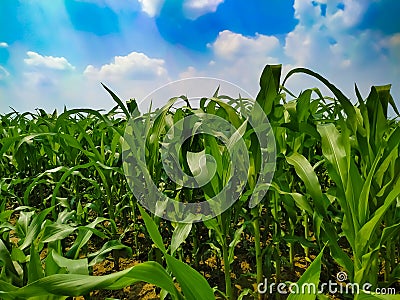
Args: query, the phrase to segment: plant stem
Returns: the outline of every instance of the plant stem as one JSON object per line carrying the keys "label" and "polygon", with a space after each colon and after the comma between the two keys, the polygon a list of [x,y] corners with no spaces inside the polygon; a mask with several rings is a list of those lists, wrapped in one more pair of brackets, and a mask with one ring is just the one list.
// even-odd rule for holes
{"label": "plant stem", "polygon": [[193,241],[193,250],[192,254],[194,259],[194,265],[197,270],[199,267],[199,257],[198,259],[199,246],[197,233],[197,229],[196,226],[194,226],[192,227],[193,235],[192,233]]}
{"label": "plant stem", "polygon": [[[291,241],[289,244],[289,259],[291,272],[295,271],[294,270],[294,245]],[[295,234],[294,225],[292,220],[289,218],[290,229],[290,233],[293,237]]]}
{"label": "plant stem", "polygon": [[[309,231],[308,216],[306,212],[304,210],[303,213],[303,222],[305,238],[307,241],[309,238]],[[305,246],[304,249],[305,257],[308,258],[309,258],[309,247]]]}
{"label": "plant stem", "polygon": [[[256,273],[257,285],[262,282],[263,278],[262,262],[261,245],[260,223],[259,218],[259,208],[258,206],[252,209],[253,220],[254,234],[255,243],[256,261]],[[258,298],[261,299],[261,294],[259,294]]]}
{"label": "plant stem", "polygon": [[226,243],[226,241],[225,241],[222,246],[223,256],[224,267],[225,285],[226,291],[225,291],[228,298],[229,299],[234,299],[233,297],[233,293],[231,281],[230,272],[229,253],[228,245]]}

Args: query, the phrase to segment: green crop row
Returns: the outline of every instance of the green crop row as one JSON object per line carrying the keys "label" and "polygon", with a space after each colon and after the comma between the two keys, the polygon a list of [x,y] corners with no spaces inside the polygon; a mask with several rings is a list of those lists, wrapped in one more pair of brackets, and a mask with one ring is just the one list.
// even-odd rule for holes
{"label": "green crop row", "polygon": [[[139,114],[135,99],[124,103],[109,88],[105,88],[117,105],[108,112],[85,109],[55,111],[51,114],[39,109],[34,113],[11,112],[0,117],[0,298],[8,299],[65,299],[69,296],[83,296],[89,299],[91,291],[103,289],[115,290],[143,281],[156,285],[161,299],[286,299],[287,295],[258,293],[257,288],[265,279],[276,284],[290,282],[319,284],[336,280],[336,272],[346,272],[347,282],[363,286],[370,283],[372,290],[383,288],[400,291],[400,128],[398,119],[388,117],[389,106],[399,115],[388,86],[374,86],[365,100],[355,86],[356,104],[352,103],[342,92],[320,75],[303,68],[294,69],[281,81],[281,65],[266,65],[260,79],[260,90],[255,100],[229,97],[216,92],[201,99],[199,107],[193,107],[184,96],[171,99],[163,108]],[[230,184],[233,164],[227,144],[244,146],[248,154],[247,171],[243,189],[237,202],[215,217],[204,222],[186,223],[169,222],[144,210],[130,188],[138,189],[125,174],[124,164],[142,155],[151,181],[160,192],[178,202],[191,203],[209,201]],[[217,117],[232,125],[236,135],[229,139],[223,131],[212,134],[196,134],[182,144],[176,161],[185,173],[194,176],[200,170],[199,155],[213,156],[215,173],[209,182],[194,190],[170,179],[164,167],[162,147],[167,147],[165,138],[172,127],[182,132],[192,129],[194,123],[183,122],[189,118],[200,124],[205,115]],[[284,87],[291,76],[312,76],[321,81],[332,93],[333,97],[324,97],[318,89],[306,89],[297,97]],[[129,128],[129,120],[134,120],[149,132],[143,143],[127,141],[125,131],[133,132],[138,128]],[[361,290],[359,294],[336,295],[337,299],[400,299],[400,295],[380,295]],[[106,259],[114,262],[114,273],[93,277],[93,267]],[[121,256],[148,260],[128,269],[121,270],[119,264]],[[329,299],[326,293],[289,294],[289,299]],[[205,260],[215,258],[217,267],[212,272],[205,267]],[[260,141],[260,133],[275,140],[274,145]],[[268,117],[269,124],[265,127],[256,106]],[[243,261],[251,265],[246,272],[237,268]],[[137,237],[144,233],[149,243],[143,245]],[[298,264],[305,264],[299,275]],[[124,151],[127,142],[132,152]],[[267,163],[272,159],[276,162],[274,167]],[[270,175],[272,182],[263,180]]]}

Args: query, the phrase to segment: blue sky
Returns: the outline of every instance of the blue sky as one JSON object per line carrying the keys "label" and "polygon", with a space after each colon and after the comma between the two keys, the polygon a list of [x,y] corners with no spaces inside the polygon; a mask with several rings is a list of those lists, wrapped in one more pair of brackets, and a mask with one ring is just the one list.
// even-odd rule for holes
{"label": "blue sky", "polygon": [[[123,99],[136,98],[140,100],[157,88],[174,80],[196,76],[207,76],[219,78],[232,82],[255,96],[258,89],[258,78],[265,64],[282,63],[285,73],[293,67],[307,67],[323,75],[354,99],[354,82],[358,85],[363,96],[367,96],[371,85],[392,84],[392,92],[398,105],[400,96],[400,23],[397,15],[400,10],[400,0],[322,0],[318,1],[298,0],[245,0],[84,0],[0,0],[0,113],[9,112],[10,106],[19,111],[24,111],[42,108],[48,110],[79,107],[102,108],[108,109],[115,104],[101,87],[100,82],[105,83]],[[319,85],[317,81],[302,75],[291,78],[287,86],[296,92]]]}

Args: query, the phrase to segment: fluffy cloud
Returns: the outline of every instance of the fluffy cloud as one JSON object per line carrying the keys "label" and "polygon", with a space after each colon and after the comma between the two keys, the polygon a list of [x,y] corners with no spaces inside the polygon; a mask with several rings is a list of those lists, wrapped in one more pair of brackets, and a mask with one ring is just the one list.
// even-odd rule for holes
{"label": "fluffy cloud", "polygon": [[258,87],[258,81],[260,73],[266,64],[275,64],[279,62],[279,56],[283,51],[278,39],[276,37],[257,34],[251,37],[248,37],[241,34],[226,30],[220,32],[216,40],[207,46],[212,50],[213,57],[206,66],[201,68],[189,67],[184,71],[179,74],[180,78],[200,76],[207,76],[224,79],[237,85],[255,97]]}
{"label": "fluffy cloud", "polygon": [[[17,99],[22,99],[23,95],[30,94],[34,95],[36,94],[41,95],[39,98],[45,94],[48,98],[55,97],[52,99],[60,99],[64,96],[59,96],[67,89],[63,87],[64,82],[69,82],[69,80],[75,73],[75,67],[69,63],[67,59],[63,57],[44,56],[32,51],[29,51],[25,54],[29,57],[23,59],[24,64],[20,66],[21,70],[20,79],[21,83],[18,87],[14,87],[14,94]],[[53,100],[48,100],[50,104]],[[41,103],[42,99],[38,102]],[[67,98],[66,100],[72,100]]]}
{"label": "fluffy cloud", "polygon": [[349,28],[359,23],[365,12],[369,3],[367,1],[353,0],[346,0],[342,1],[329,1],[327,4],[327,25],[333,30],[341,30]]}
{"label": "fluffy cloud", "polygon": [[[300,21],[293,31],[285,35],[282,45],[276,37],[257,34],[253,36],[247,36],[227,30],[220,32],[216,40],[208,45],[213,54],[208,65],[189,67],[180,73],[181,78],[196,76],[211,76],[232,81],[255,95],[258,90],[258,78],[265,64],[283,63],[283,77],[291,69],[297,67],[305,67],[313,70],[327,78],[334,84],[344,91],[347,96],[354,99],[354,82],[358,85],[363,96],[367,95],[371,85],[378,85],[390,83],[397,85],[400,72],[398,66],[400,62],[400,34],[388,35],[376,30],[364,29],[356,29],[362,18],[368,4],[362,1],[353,0],[335,1],[326,1],[296,0],[294,4],[295,10],[295,17]],[[287,83],[287,87],[294,92],[298,93],[306,88],[319,87],[324,94],[332,95],[318,80],[306,75],[295,74]],[[395,98],[399,97],[398,89],[393,89],[393,94]]]}
{"label": "fluffy cloud", "polygon": [[325,0],[321,1],[299,0],[294,1],[295,17],[300,21],[299,24],[304,26],[317,25],[323,23],[330,26],[330,29],[335,30],[341,30],[345,28],[348,28],[358,23],[361,19],[368,6],[368,2],[360,0],[331,0],[329,1]]}
{"label": "fluffy cloud", "polygon": [[256,33],[255,37],[246,37],[240,34],[232,32],[228,30],[223,30],[225,31],[220,32],[216,40],[213,44],[209,44],[209,47],[211,47],[216,55],[220,58],[229,60],[233,59],[237,59],[241,57],[253,55],[265,56],[265,55],[270,53],[279,47],[279,41],[276,37],[272,36],[267,36]]}
{"label": "fluffy cloud", "polygon": [[[90,86],[90,94],[86,94],[88,101],[94,101],[90,103],[90,107],[106,107],[113,104],[113,102],[109,95],[101,87],[100,82],[102,82],[116,93],[121,99],[125,100],[131,98],[137,99],[139,103],[152,91],[166,84],[170,79],[163,59],[151,58],[143,53],[133,52],[125,56],[116,56],[111,64],[106,64],[98,68],[91,65],[87,66],[83,74],[83,80],[87,86]],[[139,105],[141,111],[147,110],[149,102],[143,106]]]}
{"label": "fluffy cloud", "polygon": [[206,76],[205,75],[200,73],[195,67],[191,66],[188,66],[186,70],[180,73],[179,76],[180,79],[196,77],[202,76]]}
{"label": "fluffy cloud", "polygon": [[397,62],[400,62],[400,33],[397,33],[392,35],[385,37],[387,38],[383,40],[380,46],[384,49],[389,49],[389,55],[393,57],[397,58]]}
{"label": "fluffy cloud", "polygon": [[84,72],[85,76],[101,79],[122,79],[120,78],[128,79],[145,80],[163,76],[167,74],[167,72],[164,66],[165,63],[163,59],[150,58],[143,53],[132,52],[126,56],[116,56],[112,63],[104,65],[99,68],[97,68],[92,65],[87,66]]}
{"label": "fluffy cloud", "polygon": [[215,57],[208,65],[207,70],[214,76],[231,81],[254,95],[257,90],[259,73],[266,64],[273,64],[278,63],[277,55],[279,55],[281,47],[279,41],[276,37],[257,34],[252,37],[247,37],[243,35],[226,30],[220,32],[215,42],[209,45],[213,52]]}
{"label": "fluffy cloud", "polygon": [[38,88],[54,87],[58,78],[59,81],[65,78],[60,78],[60,76],[55,77],[51,76],[45,72],[24,72],[23,75],[24,80],[24,84],[28,87],[33,88]]}
{"label": "fluffy cloud", "polygon": [[27,54],[28,58],[24,59],[25,64],[32,66],[43,67],[56,70],[72,70],[76,68],[70,64],[67,60],[67,59],[63,57],[43,56],[37,53],[32,51],[29,51],[25,54]]}
{"label": "fluffy cloud", "polygon": [[[295,10],[295,16],[300,22],[293,31],[287,34],[285,44],[285,54],[291,59],[294,65],[304,66],[329,65],[335,68],[349,66],[349,53],[357,42],[355,37],[349,34],[349,29],[359,21],[367,6],[356,0],[333,1],[321,1],[295,0],[294,6]],[[324,64],[320,63],[324,60]],[[344,44],[347,49],[344,49]]]}
{"label": "fluffy cloud", "polygon": [[[365,97],[371,85],[387,84],[391,82],[400,75],[398,67],[400,60],[399,52],[400,48],[400,36],[386,36],[382,31],[357,28],[368,6],[367,2],[358,0],[330,1],[316,1],[296,0],[294,5],[295,9],[295,17],[300,21],[295,29],[286,36],[284,50],[287,64],[285,70],[287,71],[289,67],[307,67],[323,75],[345,92],[345,94],[354,99],[354,83],[356,83]],[[307,87],[322,87],[323,92],[328,93],[319,82],[305,75],[296,75],[287,82],[288,87],[296,93]],[[398,97],[394,89],[393,94]]]}
{"label": "fluffy cloud", "polygon": [[[9,61],[19,61],[19,65],[8,68],[18,81],[10,95],[3,93],[4,87],[11,80],[4,80],[0,86],[0,93],[4,99],[27,99],[36,105],[43,107],[47,104],[50,108],[65,103],[73,107],[83,106],[97,108],[109,107],[115,103],[101,87],[100,81],[105,83],[123,99],[134,97],[141,100],[153,90],[163,85],[172,79],[205,76],[220,78],[233,82],[255,96],[257,92],[260,73],[266,64],[283,63],[283,76],[293,67],[304,67],[309,68],[323,75],[346,93],[349,97],[354,98],[354,83],[356,81],[364,97],[372,84],[394,83],[393,95],[399,99],[400,57],[400,34],[390,34],[374,29],[360,27],[370,3],[363,0],[294,0],[295,15],[299,24],[289,33],[278,37],[259,34],[251,36],[227,30],[221,31],[215,40],[209,43],[207,54],[196,56],[200,53],[189,53],[173,44],[159,46],[158,41],[152,44],[162,49],[159,55],[166,54],[165,59],[150,57],[143,53],[133,52],[125,56],[110,56],[110,62],[103,65],[83,65],[83,72],[74,68],[64,57],[46,56],[30,51],[24,59],[26,49],[20,50],[17,57],[11,53]],[[141,9],[151,17],[158,16],[165,0],[131,0],[127,1],[97,0],[81,0],[109,6],[114,10],[122,10],[123,6],[137,5],[135,9]],[[186,17],[194,19],[207,13],[216,11],[222,0],[184,0],[182,5]],[[309,76],[296,74],[287,83],[287,87],[297,94],[302,89],[321,85]],[[6,69],[0,66],[0,80],[10,75]],[[26,102],[20,109],[32,109]],[[7,101],[0,101],[0,105],[8,107]],[[8,47],[7,43],[1,42],[0,48]],[[21,69],[19,77],[14,70]],[[58,70],[71,70],[62,73]],[[152,47],[141,47],[146,50]],[[125,48],[128,52],[134,49]],[[324,94],[329,92],[323,89]]]}
{"label": "fluffy cloud", "polygon": [[[13,73],[13,80],[4,80],[0,86],[0,111],[8,111],[10,106],[20,111],[32,110],[39,107],[51,112],[56,108],[61,111],[66,104],[68,108],[89,107],[95,109],[110,109],[116,104],[108,93],[103,89],[100,83],[102,82],[115,92],[123,100],[134,98],[141,100],[153,90],[165,84],[169,81],[168,75],[162,59],[151,58],[142,53],[133,52],[126,56],[118,56],[113,58],[110,63],[98,66],[89,65],[81,71],[78,67],[67,72],[54,68],[55,61],[43,56],[30,53],[28,57],[24,57],[26,53],[23,49],[18,49],[11,54],[10,60],[15,62],[14,67],[20,71]],[[0,77],[5,78],[8,74],[7,70],[0,68]],[[13,102],[8,99],[19,99]],[[56,60],[59,64],[64,65],[60,61]]]}
{"label": "fluffy cloud", "polygon": [[186,16],[187,17],[191,19],[195,19],[202,15],[207,14],[205,13],[215,12],[220,4],[224,2],[224,0],[185,0],[183,4],[183,9]]}
{"label": "fluffy cloud", "polygon": [[161,9],[162,5],[163,5],[165,0],[138,0],[141,6],[142,10],[146,13],[151,17],[153,17],[157,15]]}

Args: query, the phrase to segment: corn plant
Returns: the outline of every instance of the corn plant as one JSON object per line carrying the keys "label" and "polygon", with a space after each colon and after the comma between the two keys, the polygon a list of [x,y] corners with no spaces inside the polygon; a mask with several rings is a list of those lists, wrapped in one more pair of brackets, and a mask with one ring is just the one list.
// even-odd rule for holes
{"label": "corn plant", "polygon": [[[50,213],[53,208],[52,206],[35,216],[34,211],[27,208],[21,208],[19,219],[15,226],[2,224],[3,237],[12,230],[16,231],[13,237],[18,238],[18,247],[8,240],[8,246],[0,239],[0,247],[1,277],[0,279],[1,293],[3,299],[33,299],[37,298],[64,299],[68,296],[88,295],[90,291],[97,289],[118,289],[139,281],[146,281],[160,287],[174,299],[200,299],[198,295],[202,294],[203,299],[213,299],[213,293],[204,278],[188,266],[167,254],[163,244],[159,243],[161,237],[150,217],[142,209],[141,211],[148,229],[157,246],[163,251],[169,267],[177,278],[184,292],[185,298],[176,290],[171,278],[161,266],[154,262],[147,262],[129,269],[109,275],[101,276],[90,276],[90,267],[103,260],[112,250],[124,250],[130,253],[131,249],[116,241],[108,241],[99,251],[87,255],[87,257],[78,259],[76,255],[85,242],[89,241],[88,232],[95,233],[101,235],[94,227],[104,219],[96,220],[87,226],[77,228],[62,222],[70,220],[71,214],[66,213],[60,214],[58,220],[53,223],[48,220],[43,223],[45,216]],[[78,230],[80,230],[76,241],[68,252],[66,256],[75,254],[73,259],[64,257],[64,252],[59,241]],[[172,240],[171,253],[172,255],[186,237],[181,234],[175,234]],[[39,256],[45,245],[47,250],[47,255],[44,259]],[[6,221],[13,214],[7,213],[2,221]],[[79,238],[82,232],[87,237]],[[44,261],[45,269],[41,267]],[[75,288],[79,283],[79,289]],[[193,278],[188,278],[189,274]]]}
{"label": "corn plant", "polygon": [[[400,240],[399,121],[388,117],[389,106],[399,115],[390,93],[390,86],[374,86],[365,99],[355,86],[356,105],[323,76],[300,67],[289,72],[281,83],[281,65],[267,65],[260,76],[260,90],[256,99],[236,98],[216,92],[201,99],[197,108],[184,95],[169,99],[164,107],[140,114],[135,99],[125,103],[107,87],[103,86],[117,104],[108,112],[86,109],[73,109],[50,113],[38,109],[34,112],[11,112],[0,117],[0,299],[61,299],[81,295],[89,299],[91,291],[101,289],[119,289],[142,280],[159,287],[161,299],[213,299],[217,297],[228,299],[267,298],[253,289],[265,279],[279,283],[298,271],[297,260],[304,261],[308,267],[300,278],[290,277],[289,282],[316,283],[334,278],[332,271],[346,271],[349,282],[360,284],[371,283],[373,288],[398,286],[400,279]],[[237,202],[210,219],[205,210],[201,216],[194,211],[185,219],[179,209],[165,210],[163,198],[173,199],[172,208],[203,201],[213,208],[224,203],[212,199],[227,186],[236,186]],[[326,85],[333,95],[324,97],[318,88],[304,89],[297,97],[285,87],[288,79],[299,73],[313,76]],[[214,174],[207,183],[198,187],[186,186],[179,180],[169,178],[168,168],[182,171],[182,178],[190,176],[203,183],[208,174]],[[114,261],[114,274],[93,277],[91,268],[106,259]],[[215,255],[217,273],[209,283],[198,271],[207,273],[203,261]],[[120,272],[119,258],[122,254],[140,260],[150,260]],[[230,124],[206,132],[201,122],[218,119]],[[145,195],[158,195],[146,208],[159,208],[150,216],[139,204]],[[397,295],[374,295],[363,292],[355,299],[398,299]],[[155,184],[152,191],[134,180],[142,169],[146,171],[145,181]],[[251,271],[241,274],[236,256],[241,254],[251,266]],[[288,299],[327,299],[326,295],[305,294],[289,295]],[[193,134],[178,146],[171,137],[173,133],[178,136]],[[130,135],[147,132],[141,139],[126,139]],[[282,294],[268,295],[267,299],[286,299]],[[263,143],[260,135],[273,139],[274,143]],[[231,152],[247,154],[233,160]],[[102,242],[94,251],[90,246],[93,242]],[[127,172],[130,162],[141,162]],[[232,172],[234,162],[243,172]],[[242,278],[248,279],[253,285],[242,285]],[[152,245],[139,242],[141,238],[151,241]],[[235,177],[242,185],[229,181]],[[176,219],[168,223],[162,217]],[[194,134],[197,127],[204,131]],[[176,158],[168,155],[175,150]],[[272,181],[265,180],[274,173]]]}
{"label": "corn plant", "polygon": [[[389,86],[372,87],[365,104],[356,87],[360,107],[353,107],[348,99],[336,88],[320,76],[306,69],[297,69],[289,73],[287,78],[296,72],[303,72],[314,76],[323,81],[334,93],[343,108],[345,115],[339,114],[336,120],[322,120],[316,127],[321,139],[322,152],[329,175],[335,186],[323,194],[314,168],[304,156],[296,152],[287,157],[289,163],[293,165],[297,173],[304,183],[315,204],[315,210],[330,246],[333,257],[348,273],[352,281],[361,285],[369,281],[375,288],[377,283],[379,263],[379,254],[382,250],[382,246],[399,231],[397,207],[396,201],[400,195],[399,174],[396,170],[398,163],[399,151],[398,142],[400,133],[399,128],[390,126],[391,122],[387,118],[387,110],[389,102],[397,110],[389,92]],[[334,227],[329,224],[328,207],[337,203],[343,214],[341,228],[352,250],[352,259],[340,249]],[[386,223],[384,229],[380,227],[388,213],[390,223]],[[359,296],[360,300],[369,296]],[[392,269],[388,263],[388,272]],[[390,207],[395,214],[390,214]],[[333,202],[328,201],[329,197]]]}

